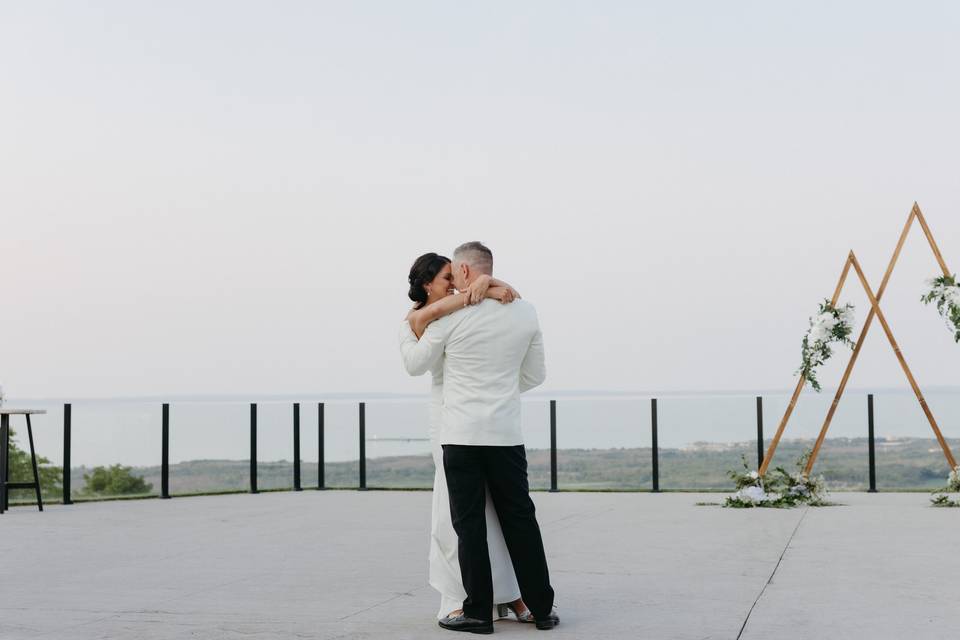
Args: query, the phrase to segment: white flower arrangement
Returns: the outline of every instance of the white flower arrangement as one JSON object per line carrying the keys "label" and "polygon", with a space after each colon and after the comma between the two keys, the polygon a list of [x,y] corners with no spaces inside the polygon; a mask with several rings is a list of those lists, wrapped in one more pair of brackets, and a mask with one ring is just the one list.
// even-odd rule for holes
{"label": "white flower arrangement", "polygon": [[736,492],[725,500],[723,507],[736,508],[766,507],[771,508],[788,508],[804,504],[812,506],[828,506],[825,483],[822,477],[809,478],[800,471],[811,453],[807,452],[797,461],[798,472],[791,474],[782,467],[778,467],[766,477],[761,477],[757,471],[750,470],[745,457],[743,459],[744,471],[732,471],[728,474],[734,480]]}
{"label": "white flower arrangement", "polygon": [[[784,487],[782,500],[790,506],[797,504],[809,504],[813,506],[823,506],[827,504],[825,482],[823,476],[809,477],[798,471],[792,474],[787,473],[784,469],[778,467],[776,471]],[[807,454],[800,460],[805,460]]]}
{"label": "white flower arrangement", "polygon": [[950,330],[954,333],[955,342],[960,343],[960,286],[956,281],[956,275],[942,276],[928,280],[929,291],[920,299],[925,304],[935,303],[938,311]]}
{"label": "white flower arrangement", "polygon": [[733,495],[732,499],[748,503],[752,505],[760,505],[776,498],[766,493],[762,486],[749,486],[738,491]]}
{"label": "white flower arrangement", "polygon": [[765,490],[762,479],[757,471],[750,469],[744,456],[743,461],[744,468],[743,472],[731,471],[729,474],[735,485],[736,492],[725,501],[724,506],[738,508],[748,508],[762,505],[771,501],[772,497]]}
{"label": "white flower arrangement", "polygon": [[798,372],[819,392],[821,387],[816,377],[816,369],[827,361],[832,355],[831,343],[838,342],[852,348],[854,344],[850,338],[855,320],[853,305],[847,304],[839,308],[833,306],[829,300],[825,300],[820,306],[818,314],[810,318],[810,327],[802,342],[802,363]]}
{"label": "white flower arrangement", "polygon": [[948,476],[948,481],[947,486],[940,490],[931,500],[932,506],[943,507],[960,507],[960,499],[956,500],[951,500],[947,493],[960,493],[960,466],[956,466],[952,470]]}

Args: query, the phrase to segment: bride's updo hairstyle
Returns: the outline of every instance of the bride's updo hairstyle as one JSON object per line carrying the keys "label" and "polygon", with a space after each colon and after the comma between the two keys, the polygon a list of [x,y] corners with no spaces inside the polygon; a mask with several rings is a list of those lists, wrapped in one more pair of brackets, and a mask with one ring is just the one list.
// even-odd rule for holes
{"label": "bride's updo hairstyle", "polygon": [[418,257],[411,267],[408,278],[410,287],[408,293],[409,298],[415,302],[415,309],[421,309],[427,302],[427,293],[424,286],[432,282],[438,274],[451,260],[447,257],[431,252]]}

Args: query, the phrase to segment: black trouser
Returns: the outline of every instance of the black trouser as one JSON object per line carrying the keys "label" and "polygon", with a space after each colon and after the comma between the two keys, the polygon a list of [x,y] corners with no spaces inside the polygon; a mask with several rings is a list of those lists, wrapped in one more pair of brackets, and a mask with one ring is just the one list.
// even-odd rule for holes
{"label": "black trouser", "polygon": [[443,449],[444,469],[449,492],[452,523],[458,537],[459,564],[467,597],[463,604],[463,611],[470,617],[488,621],[492,619],[493,589],[488,547],[485,514],[486,488],[488,487],[499,519],[523,600],[535,617],[544,618],[552,611],[554,593],[549,581],[549,575],[540,531],[535,516],[535,507],[529,495],[525,446],[473,446],[444,444]]}

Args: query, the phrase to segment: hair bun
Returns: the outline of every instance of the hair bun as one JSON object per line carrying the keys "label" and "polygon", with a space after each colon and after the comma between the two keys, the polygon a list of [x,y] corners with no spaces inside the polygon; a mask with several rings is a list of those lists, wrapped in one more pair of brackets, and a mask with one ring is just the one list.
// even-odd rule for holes
{"label": "hair bun", "polygon": [[428,296],[423,286],[433,281],[439,272],[451,261],[447,258],[435,253],[427,253],[417,258],[411,268],[408,277],[409,288],[408,297],[415,302],[415,308],[419,309],[426,304]]}

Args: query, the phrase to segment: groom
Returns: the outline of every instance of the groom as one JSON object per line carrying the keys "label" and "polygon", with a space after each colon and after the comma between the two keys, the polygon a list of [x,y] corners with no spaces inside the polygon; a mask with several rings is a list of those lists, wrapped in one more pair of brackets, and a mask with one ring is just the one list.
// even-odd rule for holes
{"label": "groom", "polygon": [[[532,612],[538,629],[552,629],[560,622],[553,608],[554,593],[551,587],[542,540],[528,486],[526,457],[521,431],[520,393],[540,385],[545,378],[544,347],[535,309],[522,299],[507,305],[489,299],[431,322],[418,343],[412,334],[404,346],[415,364],[407,369],[414,374],[424,373],[442,359],[444,380],[441,436],[444,470],[449,491],[452,522],[458,537],[459,562],[466,596],[462,614],[439,621],[441,628],[478,633],[492,633],[493,590],[484,512],[487,486],[493,500],[524,602]],[[481,274],[492,275],[493,253],[480,242],[469,242],[455,249],[452,262],[454,286],[462,292]]]}

